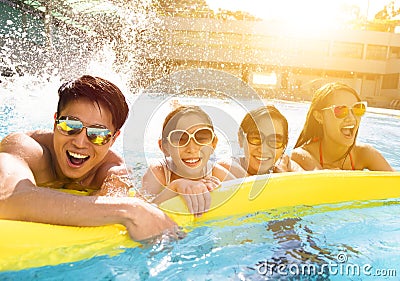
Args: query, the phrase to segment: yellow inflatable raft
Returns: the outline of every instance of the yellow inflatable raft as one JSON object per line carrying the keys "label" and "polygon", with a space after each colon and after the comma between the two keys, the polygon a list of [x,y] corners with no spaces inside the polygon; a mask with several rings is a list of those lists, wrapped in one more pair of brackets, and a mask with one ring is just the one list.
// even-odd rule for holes
{"label": "yellow inflatable raft", "polygon": [[[212,192],[212,206],[209,212],[197,219],[188,214],[185,205],[179,196],[162,204],[161,208],[166,212],[180,225],[187,229],[198,226],[210,221],[237,215],[242,215],[262,211],[272,210],[277,213],[282,208],[301,205],[310,206],[322,205],[327,207],[315,208],[318,212],[329,210],[329,204],[344,202],[360,202],[383,199],[400,198],[400,172],[324,171],[318,172],[286,173],[252,177],[226,182],[218,189]],[[78,227],[60,226],[27,222],[0,220],[0,271],[14,270],[79,261],[101,255],[115,255],[127,248],[139,246],[138,243],[130,240],[124,227],[120,225],[116,225],[97,227]],[[223,227],[227,220],[220,220],[219,226]],[[294,212],[285,215],[294,216],[301,215]],[[352,204],[343,204],[343,208],[349,208]]]}

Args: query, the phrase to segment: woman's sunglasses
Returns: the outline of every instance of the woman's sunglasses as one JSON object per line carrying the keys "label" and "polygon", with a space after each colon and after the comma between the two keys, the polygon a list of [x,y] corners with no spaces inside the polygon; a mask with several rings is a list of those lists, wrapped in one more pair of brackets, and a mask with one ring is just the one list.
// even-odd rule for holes
{"label": "woman's sunglasses", "polygon": [[167,138],[170,144],[174,147],[184,147],[189,144],[190,140],[192,139],[194,140],[196,144],[203,146],[208,145],[212,143],[215,137],[215,135],[212,129],[207,127],[203,127],[205,128],[199,128],[192,133],[192,134],[188,132],[185,130],[174,130],[169,133]]}
{"label": "woman's sunglasses", "polygon": [[78,134],[86,127],[86,134],[91,143],[101,146],[109,142],[113,135],[109,129],[104,126],[100,125],[96,125],[86,126],[83,125],[82,121],[75,117],[69,116],[61,116],[55,120],[58,131],[64,135],[74,135]]}
{"label": "woman's sunglasses", "polygon": [[332,105],[332,106],[321,109],[322,110],[326,110],[331,109],[333,112],[336,118],[341,119],[342,119],[348,116],[350,109],[351,109],[354,115],[358,117],[360,117],[364,115],[365,114],[367,105],[366,102],[357,102],[350,108],[346,105]]}
{"label": "woman's sunglasses", "polygon": [[247,140],[250,144],[258,146],[265,142],[268,146],[275,149],[279,149],[285,146],[285,139],[283,135],[279,134],[271,134],[267,136],[260,132],[250,132],[246,134],[245,135]]}

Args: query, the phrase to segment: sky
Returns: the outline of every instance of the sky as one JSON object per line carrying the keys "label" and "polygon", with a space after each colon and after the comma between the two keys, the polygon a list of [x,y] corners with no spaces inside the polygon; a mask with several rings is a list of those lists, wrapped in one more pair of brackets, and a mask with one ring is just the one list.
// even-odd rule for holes
{"label": "sky", "polygon": [[376,13],[382,9],[391,0],[206,0],[207,4],[214,10],[220,8],[233,11],[240,10],[249,12],[251,14],[264,19],[291,19],[291,20],[310,17],[319,19],[324,18],[329,20],[333,18],[337,18],[343,16],[343,8],[352,6],[359,7],[359,13],[366,18],[372,19]]}

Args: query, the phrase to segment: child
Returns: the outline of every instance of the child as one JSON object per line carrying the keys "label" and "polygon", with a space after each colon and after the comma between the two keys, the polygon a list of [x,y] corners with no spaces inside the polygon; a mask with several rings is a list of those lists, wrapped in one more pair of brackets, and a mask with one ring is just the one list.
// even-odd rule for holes
{"label": "child", "polygon": [[155,196],[152,202],[158,204],[179,194],[183,196],[190,212],[194,214],[199,215],[203,213],[209,209],[211,201],[209,192],[219,186],[221,181],[235,179],[226,169],[217,164],[213,165],[209,160],[216,146],[218,139],[214,132],[212,121],[208,115],[199,106],[186,106],[182,105],[173,110],[165,119],[162,131],[162,136],[158,143],[160,148],[166,158],[159,163],[149,167],[142,179],[142,189],[147,193]]}
{"label": "child", "polygon": [[302,170],[299,166],[290,159],[284,152],[287,146],[288,140],[288,123],[285,117],[272,105],[267,105],[248,112],[243,119],[240,126],[238,134],[238,139],[240,147],[244,149],[244,157],[234,158],[228,161],[221,161],[220,164],[231,172],[235,177],[244,177],[254,175],[266,174],[275,172],[285,172],[298,171]]}
{"label": "child", "polygon": [[365,169],[387,171],[395,171],[380,153],[370,145],[366,144],[356,143],[356,140],[361,119],[366,111],[366,103],[362,102],[360,97],[354,89],[342,83],[328,83],[316,91],[309,109],[303,129],[298,139],[292,154],[292,159],[298,163],[306,170],[334,169],[349,170],[361,170]]}

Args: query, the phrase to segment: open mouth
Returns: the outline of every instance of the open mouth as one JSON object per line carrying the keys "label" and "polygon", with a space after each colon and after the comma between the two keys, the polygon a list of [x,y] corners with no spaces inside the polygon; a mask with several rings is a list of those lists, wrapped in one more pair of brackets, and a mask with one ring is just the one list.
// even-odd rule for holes
{"label": "open mouth", "polygon": [[90,156],[81,154],[68,151],[66,152],[69,162],[74,166],[80,166],[90,158]]}
{"label": "open mouth", "polygon": [[261,157],[255,156],[255,158],[259,161],[268,161],[272,159],[272,157]]}
{"label": "open mouth", "polygon": [[347,125],[349,126],[345,126],[341,128],[341,131],[344,136],[345,134],[345,137],[350,138],[352,137],[354,132],[355,126],[353,125]]}
{"label": "open mouth", "polygon": [[189,158],[187,159],[182,159],[182,162],[186,165],[190,167],[194,167],[198,166],[201,162],[201,158]]}

